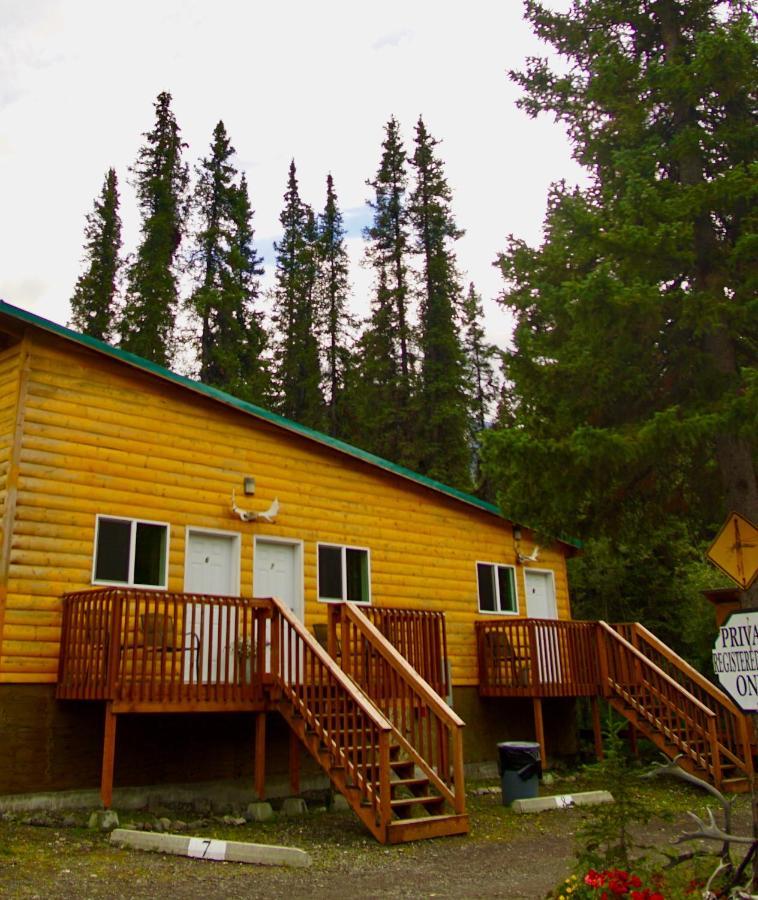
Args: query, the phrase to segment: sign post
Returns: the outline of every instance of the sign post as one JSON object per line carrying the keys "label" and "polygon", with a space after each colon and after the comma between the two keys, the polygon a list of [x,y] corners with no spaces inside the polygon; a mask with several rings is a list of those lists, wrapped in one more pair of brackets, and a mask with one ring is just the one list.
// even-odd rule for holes
{"label": "sign post", "polygon": [[[721,685],[743,711],[753,714],[752,718],[754,730],[758,733],[758,609],[749,608],[748,594],[743,593],[743,611],[731,614],[720,629],[713,651],[713,663],[714,671]],[[708,559],[746,592],[758,576],[758,527],[744,516],[733,512],[727,519],[707,552]],[[754,774],[751,780],[751,800],[753,827],[753,838],[758,840],[758,799]],[[758,890],[758,856],[753,858],[752,891]]]}

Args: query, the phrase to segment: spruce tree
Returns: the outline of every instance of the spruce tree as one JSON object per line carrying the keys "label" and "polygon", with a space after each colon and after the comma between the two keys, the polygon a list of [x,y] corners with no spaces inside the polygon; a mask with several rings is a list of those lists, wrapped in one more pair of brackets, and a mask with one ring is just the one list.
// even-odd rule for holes
{"label": "spruce tree", "polygon": [[409,219],[414,231],[414,251],[421,256],[420,298],[420,346],[422,354],[419,400],[424,413],[416,423],[420,454],[420,472],[443,482],[465,490],[471,486],[471,460],[469,440],[469,414],[463,351],[459,337],[458,313],[462,303],[453,245],[464,233],[456,226],[451,208],[451,193],[444,175],[443,164],[434,151],[439,142],[431,136],[420,118],[417,124],[415,151],[411,162],[416,174],[415,185],[409,201]]}
{"label": "spruce tree", "polygon": [[274,355],[274,382],[276,408],[282,415],[313,428],[322,428],[324,423],[324,402],[321,390],[321,373],[319,360],[317,289],[316,226],[313,210],[300,199],[294,159],[290,164],[287,189],[284,196],[284,207],[280,216],[283,232],[281,240],[274,245],[276,253],[276,281],[273,317],[277,334],[277,342]]}
{"label": "spruce tree", "polygon": [[225,275],[224,284],[225,292],[231,299],[233,308],[239,311],[240,320],[243,324],[244,335],[240,352],[239,387],[232,393],[251,402],[264,406],[269,405],[271,394],[269,363],[265,354],[268,344],[268,337],[264,324],[263,312],[258,308],[260,297],[260,277],[263,273],[262,260],[253,247],[254,233],[252,226],[253,211],[251,206],[246,178],[244,173],[234,194],[231,212],[232,231],[228,260],[228,271]]}
{"label": "spruce tree", "polygon": [[[702,0],[577,0],[565,15],[527,2],[527,16],[538,36],[565,57],[559,73],[539,58],[514,77],[526,92],[521,105],[533,116],[546,111],[566,124],[578,160],[586,167],[589,185],[578,190],[558,183],[550,192],[543,245],[534,248],[514,238],[500,261],[507,284],[504,300],[516,315],[516,351],[507,361],[517,427],[500,432],[487,451],[510,513],[553,532],[575,533],[629,558],[638,591],[649,575],[640,558],[667,559],[669,594],[730,508],[758,521],[755,463],[756,351],[758,344],[755,253],[758,188],[755,155],[758,135],[755,114],[756,30],[741,4]],[[679,605],[650,586],[647,602],[674,615]]]}
{"label": "spruce tree", "polygon": [[120,269],[121,227],[117,178],[115,170],[111,168],[107,172],[99,198],[95,200],[93,211],[88,214],[85,232],[85,271],[78,277],[71,301],[71,326],[83,333],[101,340],[108,340],[113,328],[118,277]]}
{"label": "spruce tree", "polygon": [[245,181],[237,184],[238,173],[232,161],[235,151],[229,140],[223,122],[219,122],[214,130],[210,154],[197,165],[197,179],[194,197],[198,223],[193,260],[197,273],[198,286],[190,298],[189,305],[200,326],[198,343],[200,380],[245,399],[264,400],[265,385],[261,384],[262,366],[259,356],[266,342],[259,315],[253,310],[259,291],[258,277],[262,274],[261,261],[253,247],[252,215]]}
{"label": "spruce tree", "polygon": [[[374,190],[374,196],[368,202],[373,211],[373,224],[363,232],[368,242],[366,257],[375,274],[374,314],[367,327],[371,332],[362,343],[361,367],[371,370],[359,380],[391,406],[378,416],[392,425],[380,440],[384,456],[414,469],[419,457],[414,435],[414,411],[415,365],[414,340],[410,307],[411,297],[409,279],[410,244],[406,195],[408,178],[406,154],[401,140],[397,121],[392,116],[387,125],[380,164],[375,178],[367,183]],[[374,452],[380,453],[379,444],[375,443],[376,431],[371,422],[364,419],[362,444]],[[368,355],[388,346],[389,339],[392,347],[391,358],[398,366],[389,365],[389,358],[373,359]],[[375,380],[383,374],[392,376],[392,381],[382,384]],[[361,403],[365,409],[370,403]]]}
{"label": "spruce tree", "polygon": [[345,396],[347,371],[350,364],[350,351],[348,343],[354,324],[348,309],[349,279],[349,261],[345,243],[345,232],[342,215],[338,206],[332,175],[327,176],[327,190],[325,208],[318,221],[318,234],[316,247],[319,270],[319,304],[322,323],[324,368],[326,387],[326,417],[328,434],[346,438],[351,430]]}
{"label": "spruce tree", "polygon": [[142,216],[141,239],[134,261],[129,267],[125,302],[119,326],[120,347],[164,366],[170,365],[174,351],[174,332],[177,303],[177,278],[174,269],[175,258],[183,237],[188,171],[181,158],[184,146],[171,106],[171,94],[162,91],[155,102],[156,120],[153,130],[144,134],[146,140],[131,171]]}
{"label": "spruce tree", "polygon": [[466,386],[469,394],[470,436],[472,446],[474,482],[478,491],[482,489],[489,490],[482,482],[480,451],[482,438],[494,414],[499,392],[499,387],[496,362],[500,354],[495,346],[487,342],[485,332],[482,325],[483,315],[481,296],[476,292],[475,285],[471,282],[463,302],[463,347],[466,375]]}
{"label": "spruce tree", "polygon": [[355,422],[352,440],[359,445],[388,460],[409,463],[409,437],[405,428],[406,417],[398,411],[398,399],[402,379],[396,330],[396,309],[391,291],[386,286],[384,269],[379,269],[377,286],[372,302],[372,312],[356,347],[356,364],[349,394]]}

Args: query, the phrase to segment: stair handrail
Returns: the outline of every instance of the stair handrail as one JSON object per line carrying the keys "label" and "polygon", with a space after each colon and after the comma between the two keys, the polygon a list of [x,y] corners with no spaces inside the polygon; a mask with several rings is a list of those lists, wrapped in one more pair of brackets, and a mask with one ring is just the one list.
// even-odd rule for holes
{"label": "stair handrail", "polygon": [[[598,627],[608,640],[609,645],[613,642],[620,646],[640,665],[671,688],[673,693],[702,714],[707,725],[698,727],[703,741],[708,747],[714,779],[719,782],[721,778],[721,756],[722,752],[732,755],[718,739],[716,728],[717,714],[658,666],[605,621],[599,620]],[[682,704],[680,708],[674,707],[686,720],[690,720]],[[609,658],[608,680],[612,679],[611,662]],[[704,757],[703,766],[709,770],[708,758]],[[691,746],[691,741],[678,738],[680,742]],[[660,694],[659,699],[670,704],[669,699]],[[692,726],[698,726],[693,719]],[[700,755],[695,751],[696,756]]]}
{"label": "stair handrail", "polygon": [[[393,727],[379,709],[369,702],[363,692],[358,689],[352,680],[348,678],[337,663],[317,641],[288,607],[279,598],[273,597],[270,600],[279,613],[314,653],[361,709],[364,714],[376,721],[378,727],[382,730],[391,731]],[[286,683],[282,673],[271,672],[280,682]]]}
{"label": "stair handrail", "polygon": [[681,670],[701,688],[728,710],[740,716],[744,715],[728,695],[717,687],[707,678],[681,657],[639,622],[623,623],[629,626],[641,637],[652,646],[677,668]]}
{"label": "stair handrail", "polygon": [[[389,740],[394,728],[384,715],[342,670],[337,663],[317,641],[288,607],[278,598],[272,597],[272,638],[271,673],[278,686],[293,704],[302,705],[301,711],[309,718],[309,722],[331,754],[341,760],[347,768],[352,768],[356,785],[376,813],[376,827],[384,830],[392,818],[390,791]],[[332,678],[379,733],[379,762],[378,766],[364,760],[366,772],[355,771],[355,761],[349,758],[346,747],[340,746],[329,732],[325,717],[320,717],[303,705],[303,699],[293,688],[278,658],[278,645],[276,641],[276,632],[279,626],[276,615],[283,619],[311,654],[316,657]],[[378,790],[374,786],[378,779]]]}
{"label": "stair handrail", "polygon": [[707,718],[716,718],[716,713],[704,704],[654,662],[603,620],[599,620],[597,624],[605,634],[624,646],[638,660],[655,671],[656,675],[668,683],[689,702],[693,703],[699,709],[705,713]]}
{"label": "stair handrail", "polygon": [[749,775],[753,772],[753,756],[747,717],[728,695],[676,653],[643,625],[637,621],[630,623],[623,623],[623,627],[630,628],[634,635],[642,639],[709,696],[720,707],[719,711],[732,717],[736,740],[741,744],[743,758],[735,757],[727,748],[725,753]]}
{"label": "stair handrail", "polygon": [[[347,620],[354,625],[374,651],[381,657],[402,680],[409,690],[425,704],[426,708],[437,720],[439,729],[444,728],[450,737],[452,748],[452,791],[445,780],[449,777],[448,764],[443,751],[436,767],[432,766],[413,744],[393,725],[395,739],[458,814],[465,813],[465,786],[463,764],[463,748],[462,733],[465,723],[455,712],[418,673],[357,606],[349,602],[330,605],[330,631],[333,635],[335,615],[342,622]],[[370,684],[359,682],[360,686],[381,709],[382,699]],[[343,666],[345,662],[346,650],[343,646]]]}

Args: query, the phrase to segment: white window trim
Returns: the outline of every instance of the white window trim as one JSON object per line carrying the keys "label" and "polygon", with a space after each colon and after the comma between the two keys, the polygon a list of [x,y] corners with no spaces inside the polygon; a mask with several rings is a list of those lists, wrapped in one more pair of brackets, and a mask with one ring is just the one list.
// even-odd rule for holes
{"label": "white window trim", "polygon": [[[94,542],[91,576],[91,584],[145,589],[166,590],[168,582],[171,533],[170,523],[161,521],[105,514],[96,514]],[[99,534],[100,519],[130,522],[131,526],[129,556],[129,578],[128,582],[102,580],[95,577]],[[158,585],[150,584],[141,584],[133,582],[136,544],[136,530],[137,524],[144,524],[161,526],[166,529],[166,546],[164,576],[163,583]]]}
{"label": "white window trim", "polygon": [[185,531],[185,543],[184,547],[185,553],[184,578],[185,591],[189,576],[189,558],[188,551],[190,535],[193,533],[198,534],[204,534],[233,539],[236,568],[235,576],[232,587],[232,595],[239,597],[241,592],[241,535],[239,532],[209,528],[197,526],[186,526]]}
{"label": "white window trim", "polygon": [[[357,606],[364,607],[372,605],[371,573],[371,553],[370,548],[366,547],[328,542],[318,542],[316,546],[316,590],[318,602],[327,604],[332,603],[347,602],[344,596],[347,582],[346,575],[346,550],[353,550],[363,551],[367,554],[368,578],[368,599],[362,602],[352,601]],[[343,596],[342,600],[335,598],[321,598],[319,588],[320,581],[319,564],[319,551],[320,547],[329,547],[341,550],[341,567]]]}
{"label": "white window trim", "polygon": [[[475,578],[477,597],[478,612],[483,615],[492,616],[507,616],[518,617],[521,604],[519,593],[519,579],[517,578],[516,565],[507,563],[478,560],[475,563]],[[513,583],[516,605],[516,610],[485,610],[481,608],[481,599],[479,595],[479,586],[478,567],[481,565],[511,569],[513,573]],[[499,581],[495,577],[494,584],[497,594],[498,607],[500,604],[500,594]]]}

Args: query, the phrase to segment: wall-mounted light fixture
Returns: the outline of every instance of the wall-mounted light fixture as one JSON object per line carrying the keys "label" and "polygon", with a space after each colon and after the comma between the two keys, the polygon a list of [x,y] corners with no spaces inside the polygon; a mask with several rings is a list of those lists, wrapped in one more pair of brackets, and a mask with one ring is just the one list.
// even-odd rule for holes
{"label": "wall-mounted light fixture", "polygon": [[243,481],[244,489],[244,495],[251,496],[255,494],[256,486],[256,482],[254,477],[250,476],[245,476]]}
{"label": "wall-mounted light fixture", "polygon": [[513,525],[513,537],[515,541],[521,541],[522,537],[522,533],[520,525]]}

